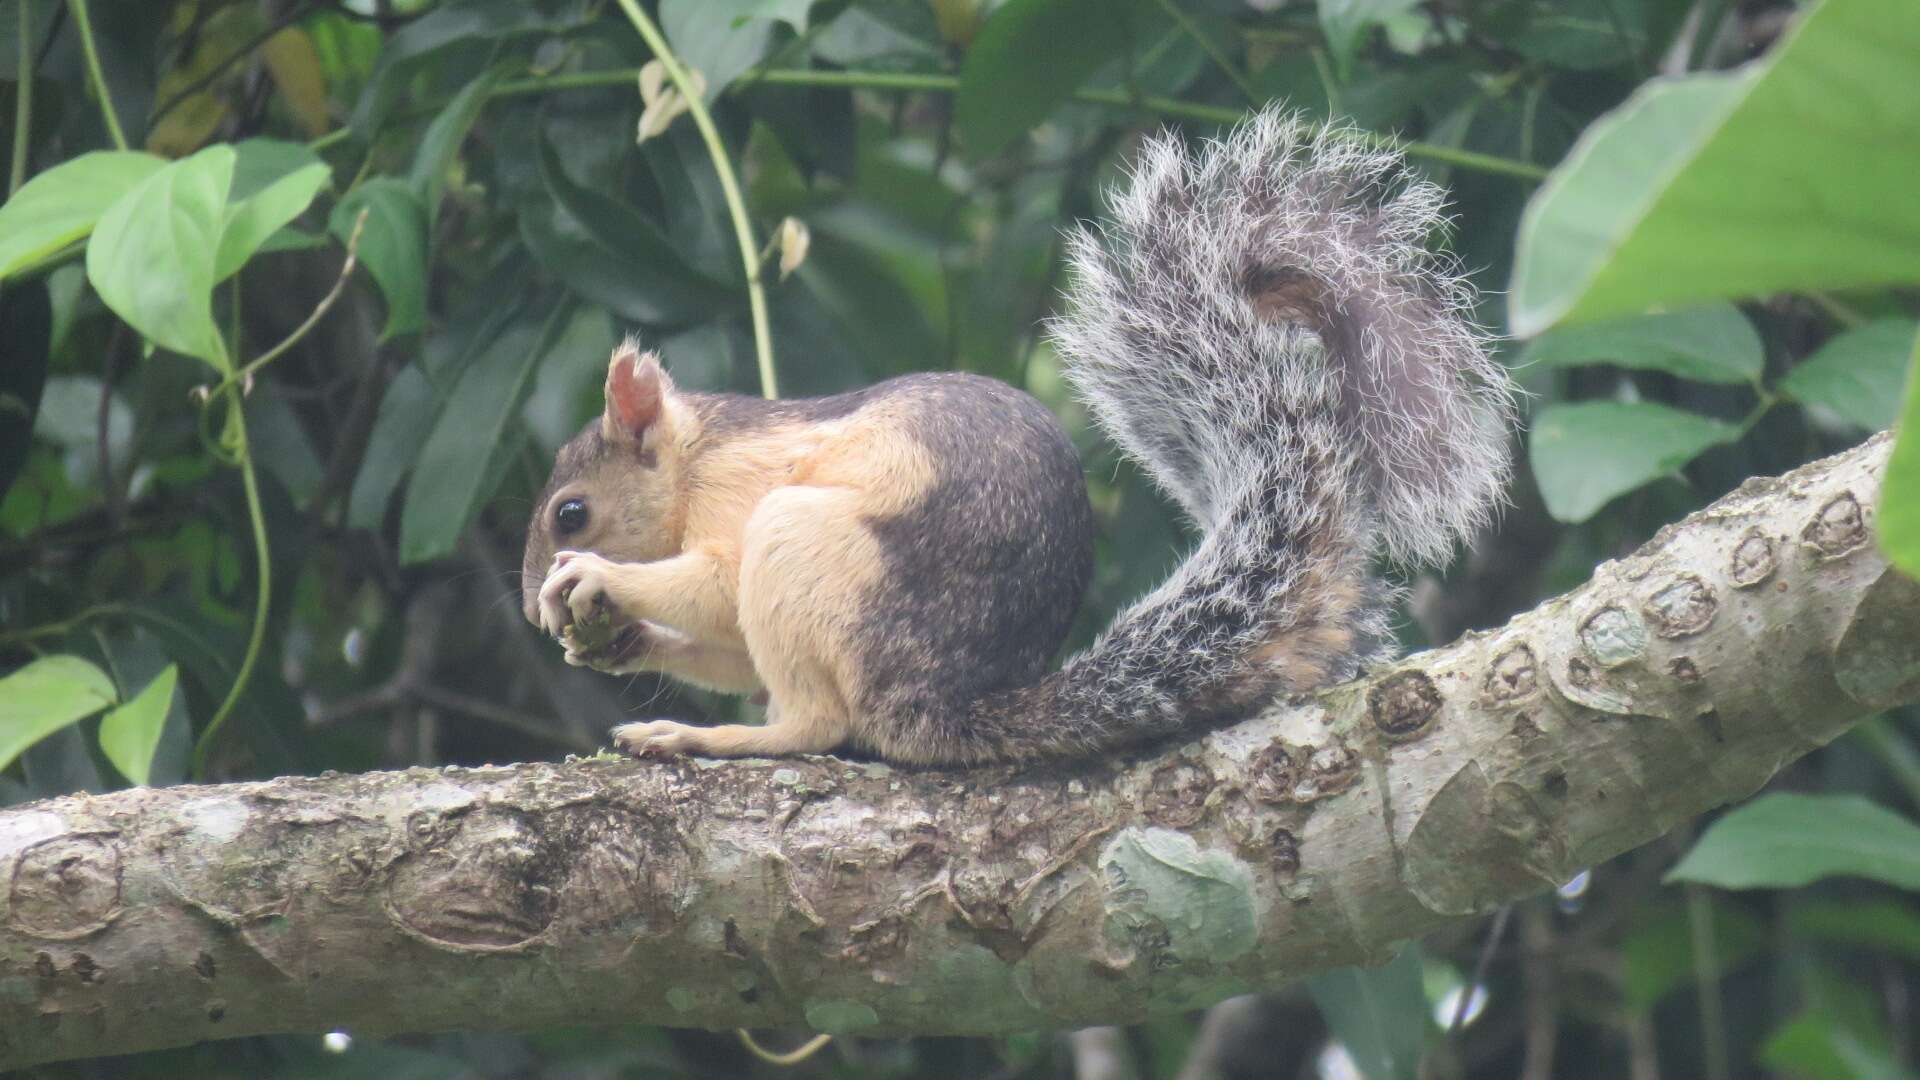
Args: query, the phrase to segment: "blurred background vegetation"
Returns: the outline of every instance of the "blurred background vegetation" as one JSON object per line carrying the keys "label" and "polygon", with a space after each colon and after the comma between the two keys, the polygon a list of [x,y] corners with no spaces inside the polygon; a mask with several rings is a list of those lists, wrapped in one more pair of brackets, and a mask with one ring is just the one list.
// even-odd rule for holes
{"label": "blurred background vegetation", "polygon": [[[1067,398],[1041,327],[1057,298],[1062,227],[1095,218],[1142,135],[1167,124],[1198,140],[1269,101],[1392,139],[1455,196],[1453,248],[1485,290],[1484,323],[1537,331],[1569,309],[1614,317],[1504,347],[1533,397],[1511,511],[1448,575],[1416,581],[1403,630],[1410,648],[1502,622],[1751,476],[1779,473],[1893,422],[1914,334],[1916,124],[1885,100],[1920,100],[1920,46],[1908,0],[1827,0],[1844,74],[1879,81],[1865,96],[1804,99],[1794,118],[1764,112],[1794,70],[1718,76],[1775,47],[1800,9],[1778,0],[94,0],[0,0],[0,140],[12,148],[0,257],[0,804],[140,784],[551,758],[598,748],[611,721],[632,714],[728,719],[750,707],[659,683],[575,671],[521,617],[516,579],[524,520],[555,448],[594,412],[609,346],[636,332],[689,388],[798,396],[844,390],[911,370],[966,369],[1025,386],[1069,419],[1104,529],[1077,645],[1171,567],[1185,527]],[[985,1039],[844,1040],[790,1069],[755,1062],[731,1034],[646,1029],[368,1039],[276,1037],[38,1070],[36,1076],[268,1077],[1159,1076],[1892,1077],[1913,1075],[1920,967],[1920,758],[1910,717],[1895,713],[1790,767],[1769,799],[1721,819],[1675,884],[1662,878],[1696,837],[1687,829],[1483,922],[1411,947],[1394,964],[1123,1031]],[[1662,162],[1727,149],[1739,167],[1662,224]],[[1795,214],[1738,205],[1773,165],[1831,172]],[[703,86],[706,136],[639,31],[655,28]],[[758,357],[741,252],[745,225],[766,297],[772,363]],[[1751,278],[1790,245],[1832,272]],[[1851,206],[1884,228],[1846,230],[1821,215]],[[744,217],[731,210],[714,149],[738,178]],[[1650,287],[1689,302],[1648,316]],[[1583,236],[1607,252],[1569,271]],[[1738,232],[1703,232],[1718,207]]]}

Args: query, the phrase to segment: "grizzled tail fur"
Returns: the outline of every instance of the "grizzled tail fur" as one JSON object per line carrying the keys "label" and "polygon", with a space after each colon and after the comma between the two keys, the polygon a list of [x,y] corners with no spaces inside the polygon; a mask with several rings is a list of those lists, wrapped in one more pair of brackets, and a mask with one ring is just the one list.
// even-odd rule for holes
{"label": "grizzled tail fur", "polygon": [[1070,239],[1068,309],[1051,327],[1073,382],[1105,429],[1189,515],[1202,534],[1198,546],[1166,582],[1130,607],[1095,645],[1038,684],[978,701],[961,724],[943,724],[941,757],[952,762],[1070,755],[1152,739],[1213,720],[1246,715],[1276,696],[1346,679],[1387,652],[1390,591],[1370,570],[1376,554],[1408,566],[1437,561],[1485,521],[1505,486],[1513,390],[1469,316],[1475,295],[1454,264],[1425,246],[1444,226],[1442,190],[1405,172],[1399,155],[1269,110],[1192,157],[1173,135],[1148,143],[1102,237],[1081,230]]}

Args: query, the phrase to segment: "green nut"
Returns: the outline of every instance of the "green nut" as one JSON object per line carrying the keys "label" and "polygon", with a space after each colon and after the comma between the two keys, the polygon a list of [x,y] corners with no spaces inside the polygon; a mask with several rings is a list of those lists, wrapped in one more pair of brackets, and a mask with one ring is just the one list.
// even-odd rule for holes
{"label": "green nut", "polygon": [[612,613],[602,607],[583,619],[577,619],[562,630],[561,641],[576,653],[589,654],[600,652],[611,644],[614,636]]}

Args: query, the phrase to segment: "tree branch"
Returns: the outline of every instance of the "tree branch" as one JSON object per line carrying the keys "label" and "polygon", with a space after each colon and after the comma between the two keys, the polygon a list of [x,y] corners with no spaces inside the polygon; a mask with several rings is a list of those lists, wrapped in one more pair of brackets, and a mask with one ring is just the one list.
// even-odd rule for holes
{"label": "tree branch", "polygon": [[833,1032],[985,1033],[1117,1023],[1204,1004],[1338,965],[1383,961],[1401,941],[1554,884],[1762,785],[1781,766],[1876,711],[1920,696],[1920,587],[1889,570],[1867,529],[1889,443],[1884,437],[1779,479],[1757,480],[1597,573],[1590,583],[1509,623],[1182,745],[1127,758],[1017,771],[916,772],[822,757],[766,762],[585,762],[321,777],[72,796],[0,812],[0,1068],[253,1033],[350,1029],[362,1033],[614,1022],[713,1027],[792,1025]]}

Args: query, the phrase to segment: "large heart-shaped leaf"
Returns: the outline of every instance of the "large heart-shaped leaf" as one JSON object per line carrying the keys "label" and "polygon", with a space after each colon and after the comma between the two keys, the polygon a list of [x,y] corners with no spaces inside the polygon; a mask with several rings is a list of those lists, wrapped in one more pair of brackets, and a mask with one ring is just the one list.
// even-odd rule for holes
{"label": "large heart-shaped leaf", "polygon": [[323,164],[312,164],[282,177],[256,193],[226,208],[226,220],[220,239],[214,271],[216,282],[231,276],[270,238],[307,208],[319,191],[330,180],[330,170]]}
{"label": "large heart-shaped leaf", "polygon": [[92,663],[73,655],[58,655],[40,658],[0,679],[0,769],[5,769],[23,750],[56,731],[112,705],[116,699],[115,689],[109,677]]}
{"label": "large heart-shaped leaf", "polygon": [[123,195],[166,165],[166,160],[153,154],[125,151],[93,151],[44,171],[25,184],[0,208],[0,280],[43,259],[89,234],[102,213]]}
{"label": "large heart-shaped leaf", "polygon": [[231,368],[226,346],[212,315],[212,290],[216,282],[217,255],[226,223],[226,204],[237,155],[231,145],[219,144],[161,168],[115,201],[100,217],[87,247],[87,276],[104,302],[134,329],[158,346],[203,359],[224,373]]}
{"label": "large heart-shaped leaf", "polygon": [[170,664],[133,699],[109,712],[102,720],[99,735],[101,749],[110,762],[135,785],[148,784],[155,751],[158,746],[173,699],[178,675],[178,666]]}
{"label": "large heart-shaped leaf", "polygon": [[1825,289],[1920,281],[1920,201],[1912,197],[1913,178],[1920,172],[1920,6],[1910,0],[1829,0],[1814,7],[1761,65],[1742,72],[1647,84],[1626,104],[1594,124],[1529,205],[1522,225],[1509,310],[1515,332],[1528,336],[1563,318],[1585,320],[1713,299],[1748,297],[1783,290]]}

